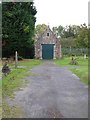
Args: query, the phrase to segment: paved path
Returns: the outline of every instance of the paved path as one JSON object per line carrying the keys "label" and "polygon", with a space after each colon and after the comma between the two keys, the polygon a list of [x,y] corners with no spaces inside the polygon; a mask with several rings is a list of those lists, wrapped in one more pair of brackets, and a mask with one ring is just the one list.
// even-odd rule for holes
{"label": "paved path", "polygon": [[28,84],[28,87],[23,89],[24,90],[15,93],[16,95],[15,99],[9,103],[13,104],[19,104],[26,113],[26,117],[29,118],[54,118],[54,117],[58,118],[62,117],[67,118],[87,118],[88,116],[88,89],[86,85],[84,83],[80,82],[79,78],[73,74],[71,73],[73,72],[69,71],[67,67],[60,67],[54,64],[56,63],[47,61],[43,62],[41,66],[37,66],[32,68],[32,72],[36,74],[35,75],[26,78],[30,81],[30,84]]}

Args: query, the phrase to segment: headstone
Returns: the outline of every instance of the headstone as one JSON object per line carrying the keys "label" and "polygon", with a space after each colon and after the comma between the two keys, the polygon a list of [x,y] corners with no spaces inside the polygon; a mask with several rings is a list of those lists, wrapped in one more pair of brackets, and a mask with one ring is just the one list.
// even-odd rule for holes
{"label": "headstone", "polygon": [[3,65],[2,72],[3,72],[5,76],[10,73],[11,70],[10,69],[8,65],[7,66],[7,62],[5,62],[4,67]]}
{"label": "headstone", "polygon": [[84,54],[84,59],[86,59],[86,54]]}
{"label": "headstone", "polygon": [[72,57],[72,58],[69,64],[73,65],[77,65],[78,63],[76,59]]}

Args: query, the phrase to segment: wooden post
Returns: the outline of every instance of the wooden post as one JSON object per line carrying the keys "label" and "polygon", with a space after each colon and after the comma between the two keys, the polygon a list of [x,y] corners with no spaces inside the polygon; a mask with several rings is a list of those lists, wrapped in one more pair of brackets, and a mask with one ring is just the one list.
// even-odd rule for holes
{"label": "wooden post", "polygon": [[17,55],[17,50],[15,53],[15,70],[17,67],[18,58]]}
{"label": "wooden post", "polygon": [[70,47],[70,53],[71,51],[71,45]]}

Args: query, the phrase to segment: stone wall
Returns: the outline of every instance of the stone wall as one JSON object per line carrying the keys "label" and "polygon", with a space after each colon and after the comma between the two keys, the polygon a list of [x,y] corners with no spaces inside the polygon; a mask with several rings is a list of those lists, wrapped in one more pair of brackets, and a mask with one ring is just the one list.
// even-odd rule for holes
{"label": "stone wall", "polygon": [[[53,33],[50,29],[49,27],[48,27],[45,32],[39,39],[39,41],[38,39],[35,43],[35,58],[38,59],[42,59],[42,44],[54,44],[54,59],[60,59],[62,57],[61,46],[60,41]],[[49,36],[47,36],[47,33],[49,33]]]}

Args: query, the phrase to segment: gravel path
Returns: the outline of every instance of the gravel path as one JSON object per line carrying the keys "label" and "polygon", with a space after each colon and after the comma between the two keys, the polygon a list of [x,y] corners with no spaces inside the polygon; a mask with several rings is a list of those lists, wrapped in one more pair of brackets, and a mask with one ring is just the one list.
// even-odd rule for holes
{"label": "gravel path", "polygon": [[[31,76],[26,78],[29,82],[30,82],[26,88],[24,88],[20,91],[15,93],[16,95],[15,99],[11,100],[12,99],[8,99],[9,104],[14,105],[18,104],[25,112],[26,114],[25,118],[62,118],[60,117],[69,118],[88,118],[88,86],[81,82],[79,78],[70,71],[69,71],[67,67],[61,67],[57,66],[54,62],[49,61],[45,61],[39,66],[33,67],[31,71],[35,74]],[[25,116],[20,116],[23,117]]]}

